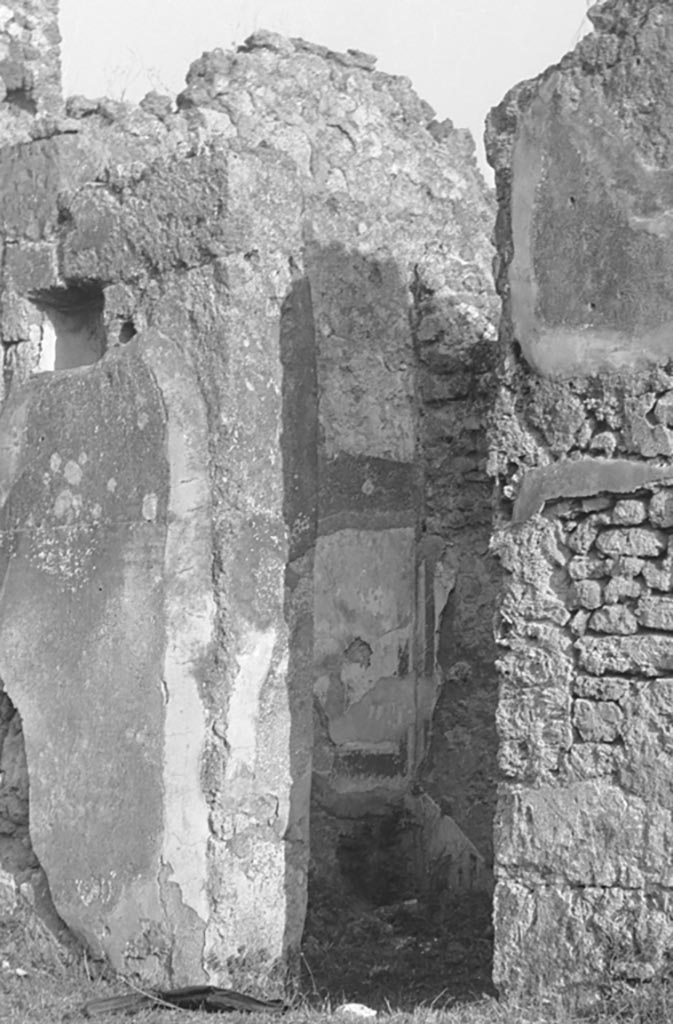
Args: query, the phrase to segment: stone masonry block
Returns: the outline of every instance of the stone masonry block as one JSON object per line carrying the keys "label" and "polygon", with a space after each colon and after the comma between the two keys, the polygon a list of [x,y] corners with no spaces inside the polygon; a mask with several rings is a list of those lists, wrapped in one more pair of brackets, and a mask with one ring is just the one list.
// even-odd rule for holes
{"label": "stone masonry block", "polygon": [[614,525],[627,526],[639,525],[647,519],[647,506],[644,501],[636,499],[622,499],[616,503],[612,511],[611,520]]}
{"label": "stone masonry block", "polygon": [[645,563],[642,569],[642,574],[648,586],[654,590],[665,591],[673,590],[673,559],[669,553],[663,560],[656,562],[649,562]]}
{"label": "stone masonry block", "polygon": [[512,515],[514,524],[523,522],[536,512],[541,510],[546,502],[560,498],[593,496],[602,491],[611,491],[615,493],[628,494],[649,483],[668,479],[673,476],[673,469],[625,459],[618,459],[586,457],[575,461],[562,461],[528,470],[524,475],[517,495]]}
{"label": "stone masonry block", "polygon": [[566,781],[575,781],[582,782],[593,779],[602,778],[614,778],[621,756],[619,745],[585,741],[573,745],[564,766],[566,774]]}
{"label": "stone masonry block", "polygon": [[608,701],[598,701],[581,699],[574,702],[573,715],[573,722],[583,741],[603,743],[612,743],[620,736],[623,717],[623,713],[617,705]]}
{"label": "stone masonry block", "polygon": [[656,557],[666,550],[666,536],[660,532],[643,527],[635,527],[620,529],[608,529],[601,532],[596,541],[596,545],[601,552],[606,555],[619,555],[641,557]]}
{"label": "stone masonry block", "polygon": [[602,638],[586,636],[579,639],[576,643],[581,667],[593,675],[610,675],[614,673],[654,676],[666,675],[673,670],[673,636],[650,634],[638,636],[618,636]]}
{"label": "stone masonry block", "polygon": [[673,527],[673,491],[667,489],[658,492],[654,494],[650,502],[649,511],[649,518],[654,526],[665,529]]}
{"label": "stone masonry block", "polygon": [[575,556],[569,562],[567,567],[569,575],[573,580],[596,579],[604,577],[608,575],[608,566],[605,559],[595,555],[587,556]]}
{"label": "stone masonry block", "polygon": [[602,603],[602,589],[600,583],[594,580],[578,580],[571,589],[570,598],[572,606],[593,610],[599,608]]}
{"label": "stone masonry block", "polygon": [[[521,879],[536,886],[552,879],[557,885],[637,888],[653,884],[669,887],[673,881],[673,870],[667,850],[673,839],[673,815],[670,809],[652,805],[640,796],[626,793],[610,779],[593,779],[560,787],[556,785],[531,788],[509,785],[503,789],[496,819],[497,870],[499,874],[517,868]],[[661,838],[655,848],[647,842],[651,829]]]}
{"label": "stone masonry block", "polygon": [[644,559],[631,556],[621,555],[605,560],[606,569],[608,574],[613,578],[620,577],[633,578],[644,572],[652,564]]}
{"label": "stone masonry block", "polygon": [[572,660],[558,649],[554,651],[532,648],[511,653],[498,662],[501,674],[500,697],[496,721],[500,740],[499,757],[501,769],[508,777],[527,778],[538,773],[543,777],[558,770],[563,755],[572,744],[570,681],[572,676]]}
{"label": "stone masonry block", "polygon": [[[405,81],[373,71],[374,59],[259,33],[233,54],[216,51],[195,61],[178,103],[154,96],[142,104],[74,99],[59,118],[57,0],[17,0],[0,8],[0,227],[4,280],[0,343],[46,339],[59,353],[73,341],[70,321],[40,308],[30,320],[30,291],[56,288],[75,297],[89,286],[101,302],[95,358],[35,377],[21,355],[4,369],[0,420],[0,674],[23,716],[31,781],[31,828],[60,914],[96,953],[152,984],[217,982],[277,996],[297,955],[306,905],[314,678],[331,781],[351,792],[381,782],[392,791],[408,784],[410,761],[419,756],[440,683],[436,636],[460,601],[455,627],[480,693],[464,730],[481,774],[469,798],[488,842],[494,785],[484,762],[494,759],[491,581],[485,565],[492,487],[486,475],[484,424],[492,390],[497,302],[491,280],[493,200],[475,166],[465,134],[432,123],[433,113]],[[460,564],[436,614],[417,584],[424,482],[429,514],[454,538],[452,515],[460,517]],[[435,303],[429,371],[444,409],[419,429],[422,389],[415,349],[414,322]],[[550,583],[541,606],[565,622],[569,613]],[[548,563],[551,529],[532,571]]]}
{"label": "stone masonry block", "polygon": [[639,597],[642,591],[642,584],[637,580],[626,577],[618,576],[609,580],[604,591],[604,601],[609,604],[617,603],[624,600],[633,599]]}
{"label": "stone masonry block", "polygon": [[[665,426],[669,427],[673,426],[673,392],[669,391],[657,400],[654,412],[656,419]],[[673,521],[669,524],[673,525]]]}
{"label": "stone masonry block", "polygon": [[[539,996],[540,991],[554,992],[572,1003],[586,996],[589,1005],[594,1002],[598,982],[614,985],[615,977],[628,981],[650,977],[666,963],[667,952],[673,942],[673,898],[669,890],[658,887],[650,890],[597,886],[570,887],[558,882],[537,885],[503,877],[497,883],[494,898],[495,953],[493,974],[495,983],[503,994]],[[625,931],[624,920],[633,923]]]}
{"label": "stone masonry block", "polygon": [[637,632],[638,626],[638,621],[632,612],[621,604],[609,605],[594,612],[589,621],[589,628],[599,632],[626,635]]}
{"label": "stone masonry block", "polygon": [[586,633],[591,613],[584,609],[579,609],[571,619],[570,626],[572,633],[576,636],[582,636]]}
{"label": "stone masonry block", "polygon": [[5,286],[24,296],[29,295],[32,291],[51,287],[58,282],[58,272],[55,243],[25,243],[8,245],[5,250],[3,277]]}
{"label": "stone masonry block", "polygon": [[595,542],[599,532],[599,524],[594,516],[590,516],[578,525],[575,530],[571,532],[567,535],[566,542],[568,546],[579,555],[586,555]]}
{"label": "stone masonry block", "polygon": [[673,598],[655,597],[641,597],[636,610],[636,616],[640,624],[648,628],[663,631],[673,631]]}
{"label": "stone masonry block", "polygon": [[573,683],[573,693],[578,696],[589,698],[593,700],[614,701],[621,701],[627,696],[629,689],[628,681],[619,677],[601,677],[580,675],[576,677]]}

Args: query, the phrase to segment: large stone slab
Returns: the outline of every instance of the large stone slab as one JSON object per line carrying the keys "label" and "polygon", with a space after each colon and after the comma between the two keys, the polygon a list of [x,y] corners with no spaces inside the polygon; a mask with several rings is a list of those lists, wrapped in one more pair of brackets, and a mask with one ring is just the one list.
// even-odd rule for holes
{"label": "large stone slab", "polygon": [[204,974],[201,960],[207,911],[206,883],[207,809],[200,781],[206,718],[198,692],[198,666],[212,641],[213,609],[209,575],[208,482],[201,450],[205,437],[203,413],[192,401],[185,365],[167,342],[154,341],[163,388],[151,370],[152,354],[141,359],[135,344],[84,375],[37,378],[2,410],[3,437],[14,438],[9,494],[3,508],[2,544],[4,556],[0,634],[0,674],[23,719],[31,784],[31,836],[48,876],[55,905],[70,928],[120,967],[138,960],[146,973],[164,974],[167,951],[176,956],[176,975]]}
{"label": "large stone slab", "polygon": [[495,983],[503,993],[518,996],[555,992],[563,995],[568,1002],[586,1008],[594,1003],[597,979],[613,985],[617,979],[635,983],[648,980],[666,963],[666,952],[673,938],[673,908],[670,890],[663,888],[646,890],[597,887],[565,888],[545,884],[533,886],[510,879],[501,879],[497,882],[494,899],[495,952],[493,975]]}
{"label": "large stone slab", "polygon": [[[608,779],[582,781],[565,787],[547,786],[537,789],[514,787],[501,790],[496,825],[497,864],[503,875],[516,871],[518,879],[532,885],[552,883],[586,887],[642,888],[652,884],[670,888],[673,884],[673,875],[667,851],[673,838],[673,818],[670,810],[623,791]],[[656,845],[649,840],[654,833],[657,837]]]}
{"label": "large stone slab", "polygon": [[524,475],[517,495],[512,517],[515,523],[522,522],[543,508],[546,502],[560,498],[592,496],[603,492],[627,493],[671,478],[673,471],[669,468],[623,459],[593,458],[570,461],[563,461],[528,470]]}
{"label": "large stone slab", "polygon": [[638,675],[655,676],[668,675],[673,668],[673,639],[670,635],[650,633],[646,635],[602,638],[598,637],[584,637],[577,641],[577,645],[581,667],[591,674],[602,675],[617,672]]}

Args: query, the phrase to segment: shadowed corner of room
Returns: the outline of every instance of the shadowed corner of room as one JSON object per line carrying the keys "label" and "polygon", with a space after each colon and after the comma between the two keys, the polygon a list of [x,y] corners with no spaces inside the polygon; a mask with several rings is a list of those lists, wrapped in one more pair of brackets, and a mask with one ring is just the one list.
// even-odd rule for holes
{"label": "shadowed corner of room", "polygon": [[[459,695],[452,692],[453,665],[476,653],[450,650],[454,619],[443,603],[427,629],[425,592],[419,601],[419,568],[427,548],[427,528],[435,529],[438,513],[427,491],[429,446],[423,420],[433,403],[418,385],[429,371],[417,344],[413,282],[403,282],[396,261],[370,258],[336,243],[322,246],[312,240],[305,251],[304,271],[292,263],[292,283],[282,305],[280,339],[282,369],[282,440],[285,519],[289,537],[285,611],[290,637],[288,684],[292,794],[286,841],[286,949],[295,984],[314,997],[355,998],[384,1006],[386,997],[407,1008],[437,997],[448,983],[442,958],[450,946],[457,964],[452,984],[456,991],[490,990],[490,886],[484,893],[471,890],[469,854],[447,852],[474,849],[460,828],[474,829],[464,808],[482,801],[478,840],[492,827],[494,779],[472,756],[469,770],[456,777],[456,763],[444,749],[476,725],[479,745],[494,745],[494,694],[482,692],[491,643],[482,645],[480,670],[463,677]],[[330,387],[330,336],[323,326],[333,310],[344,309],[344,287],[349,293],[339,338],[341,367],[358,367],[352,390],[362,389],[356,404],[381,402],[376,377],[362,387],[362,350],[365,343],[383,375],[400,373],[389,352],[384,320],[405,325],[410,414],[414,419],[415,439],[405,459],[366,455],[381,439],[364,437],[360,457],[334,448],[339,426],[325,421],[335,407],[323,398]],[[333,631],[320,596],[327,544],[344,543],[341,574],[349,572],[348,545],[369,538],[379,554],[378,573],[399,575],[399,539],[407,530],[413,539],[405,579],[409,637],[389,677],[364,681],[372,657],[352,660],[354,645],[373,652],[385,645],[385,637],[371,634],[375,616],[358,605],[358,587],[367,587],[367,565],[329,584],[352,630],[326,659],[318,650]],[[461,570],[471,571],[471,560],[484,559],[486,525],[481,514],[476,529],[471,521]],[[467,932],[474,924],[483,931],[479,966],[469,962]],[[399,936],[416,934],[419,954],[399,965]],[[491,620],[482,598],[472,629],[487,634]],[[471,439],[471,462],[485,458],[485,439]],[[442,460],[466,457],[445,437]],[[440,793],[451,788],[468,788],[458,801]],[[431,923],[419,916],[427,905],[437,908]],[[306,910],[302,950],[297,946]],[[485,854],[488,867],[492,856],[489,837]],[[471,589],[467,575],[457,592]],[[443,813],[450,805],[458,825]],[[453,536],[455,523],[447,522],[445,533]],[[484,500],[484,480],[479,478],[480,502]],[[391,578],[390,589],[400,588],[400,580]],[[441,719],[432,716],[442,702]]]}

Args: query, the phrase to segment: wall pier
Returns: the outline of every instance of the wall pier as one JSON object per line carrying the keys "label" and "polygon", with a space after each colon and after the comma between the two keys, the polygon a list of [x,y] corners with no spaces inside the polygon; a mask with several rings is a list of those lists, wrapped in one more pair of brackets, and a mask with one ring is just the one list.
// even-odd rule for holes
{"label": "wall pier", "polygon": [[[348,886],[343,847],[374,813],[387,819],[415,801],[433,731],[435,793],[449,782],[443,727],[433,725],[433,712],[451,660],[471,661],[489,627],[487,618],[469,625],[470,642],[458,660],[451,636],[438,640],[444,586],[437,537],[451,500],[430,504],[428,481],[452,455],[450,415],[423,434],[423,404],[414,289],[437,297],[424,326],[424,354],[494,349],[489,239],[491,207],[466,134],[438,122],[406,81],[375,71],[375,59],[259,32],[233,54],[216,50],[193,63],[177,101],[150,94],[139,106],[59,96],[54,2],[43,0],[28,17],[21,2],[11,7],[12,63],[0,65],[7,92],[0,99],[0,340],[4,357],[0,406],[0,677],[23,722],[30,793],[30,835],[60,916],[89,949],[151,985],[213,982],[277,996],[297,959],[306,908],[307,876]],[[492,779],[488,772],[476,785],[483,807],[474,822],[455,800],[455,822],[425,797],[417,799],[423,841],[405,846],[418,882],[429,849],[436,877],[450,892],[486,886]],[[484,444],[473,439],[453,491],[474,472],[483,493]],[[475,550],[447,570],[462,594],[474,588]],[[461,697],[478,702],[493,678],[475,670]],[[434,375],[445,382],[459,372],[451,360]]]}
{"label": "wall pier", "polygon": [[595,998],[603,983],[651,979],[664,967],[671,941],[670,875],[667,864],[670,770],[668,729],[673,635],[669,630],[671,522],[671,436],[667,414],[673,386],[670,203],[672,143],[669,73],[673,67],[673,19],[670,6],[657,0],[607,0],[588,11],[596,29],[555,67],[512,90],[489,117],[486,143],[498,179],[497,285],[502,301],[500,385],[495,410],[490,463],[500,486],[494,544],[506,574],[498,621],[500,692],[497,717],[502,781],[496,818],[495,981],[503,992],[558,992],[571,1001]]}

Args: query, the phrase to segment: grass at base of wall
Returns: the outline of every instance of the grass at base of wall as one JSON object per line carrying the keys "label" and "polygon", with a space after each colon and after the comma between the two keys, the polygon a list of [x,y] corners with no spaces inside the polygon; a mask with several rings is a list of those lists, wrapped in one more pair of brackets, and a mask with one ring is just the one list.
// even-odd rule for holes
{"label": "grass at base of wall", "polygon": [[[81,954],[66,953],[33,915],[21,909],[0,926],[0,1024],[53,1024],[85,1022],[81,1007],[89,1000],[127,993],[133,989],[121,978],[101,976],[100,967]],[[500,1001],[489,995],[468,1001],[447,997],[446,1001],[435,1000],[435,1005],[421,1004],[410,1011],[400,1012],[393,1003],[378,1013],[379,1024],[671,1024],[673,1020],[673,981],[661,978],[635,988],[617,984],[599,1003],[577,1016],[547,1001],[531,1002]],[[360,1024],[363,1019],[339,1012],[337,1005],[303,996],[281,1019],[259,1014],[228,1013],[223,1016],[166,1008],[145,1009],[133,1015],[109,1014],[94,1017],[98,1024],[194,1024],[223,1019],[229,1024],[269,1024],[272,1019],[282,1020],[283,1024]]]}

